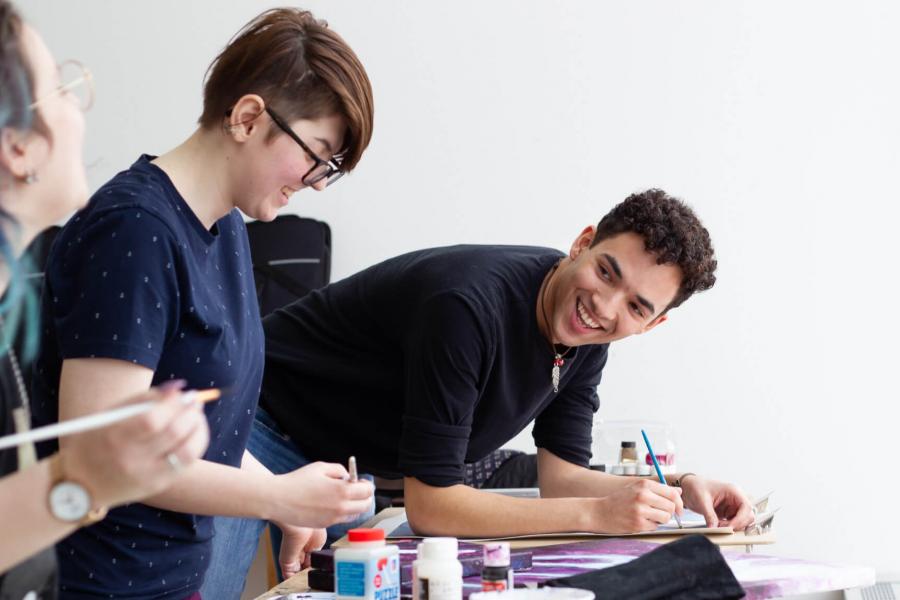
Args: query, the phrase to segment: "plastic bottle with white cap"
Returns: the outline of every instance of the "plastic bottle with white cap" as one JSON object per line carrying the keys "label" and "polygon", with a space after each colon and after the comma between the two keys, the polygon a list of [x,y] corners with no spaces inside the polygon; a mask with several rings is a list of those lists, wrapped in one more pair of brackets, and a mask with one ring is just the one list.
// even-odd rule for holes
{"label": "plastic bottle with white cap", "polygon": [[462,566],[458,559],[458,542],[456,538],[427,538],[418,545],[417,559],[413,564],[413,585],[412,596],[413,600],[462,600]]}
{"label": "plastic bottle with white cap", "polygon": [[335,578],[335,599],[340,600],[400,600],[399,548],[395,545],[386,545],[385,540],[385,532],[381,529],[367,529],[359,528],[348,531],[349,546],[336,549],[334,556]]}

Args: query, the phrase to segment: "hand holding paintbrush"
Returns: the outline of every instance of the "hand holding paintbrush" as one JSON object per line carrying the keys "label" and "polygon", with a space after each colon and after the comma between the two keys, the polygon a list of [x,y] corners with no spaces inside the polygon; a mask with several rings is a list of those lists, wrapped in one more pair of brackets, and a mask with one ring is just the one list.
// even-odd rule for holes
{"label": "hand holding paintbrush", "polygon": [[[194,399],[194,392],[183,392],[175,388],[149,390],[122,407],[67,421],[59,425],[80,423],[81,433],[67,434],[56,461],[61,461],[65,478],[84,484],[96,506],[111,506],[137,501],[164,490],[180,477],[182,470],[204,455],[209,439],[209,429],[201,402]],[[130,417],[123,409],[132,409]]]}
{"label": "hand holding paintbrush", "polygon": [[[132,417],[150,412],[160,400],[148,400],[76,418],[21,433],[10,435],[0,438],[0,450],[25,444],[63,437],[103,427]],[[179,401],[186,406],[196,403],[201,404],[218,399],[221,395],[221,391],[217,389],[181,391]]]}

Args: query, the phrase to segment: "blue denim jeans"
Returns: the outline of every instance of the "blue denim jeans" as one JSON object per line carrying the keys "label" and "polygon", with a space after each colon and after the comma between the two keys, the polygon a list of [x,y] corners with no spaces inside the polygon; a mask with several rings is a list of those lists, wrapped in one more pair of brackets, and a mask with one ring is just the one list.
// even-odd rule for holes
{"label": "blue denim jeans", "polygon": [[[256,519],[225,517],[216,517],[211,559],[201,590],[202,597],[219,600],[239,600],[244,587],[247,574],[255,556],[260,536],[268,522]],[[248,443],[247,449],[257,460],[275,474],[283,474],[297,469],[310,462],[300,451],[287,435],[282,433],[272,418],[263,409],[258,408]],[[374,515],[374,503],[368,513],[351,523],[338,524],[328,528],[328,544],[340,538],[350,529],[357,526]],[[282,537],[279,529],[272,524],[270,529],[278,579],[283,579],[277,559]]]}

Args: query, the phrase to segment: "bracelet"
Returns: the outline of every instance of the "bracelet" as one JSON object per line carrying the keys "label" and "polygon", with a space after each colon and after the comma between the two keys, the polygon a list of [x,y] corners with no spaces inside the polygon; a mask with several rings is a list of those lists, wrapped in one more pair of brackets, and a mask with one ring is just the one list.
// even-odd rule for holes
{"label": "bracelet", "polygon": [[691,472],[687,472],[682,474],[676,479],[671,484],[676,487],[681,487],[684,479],[689,476],[697,476],[696,473]]}

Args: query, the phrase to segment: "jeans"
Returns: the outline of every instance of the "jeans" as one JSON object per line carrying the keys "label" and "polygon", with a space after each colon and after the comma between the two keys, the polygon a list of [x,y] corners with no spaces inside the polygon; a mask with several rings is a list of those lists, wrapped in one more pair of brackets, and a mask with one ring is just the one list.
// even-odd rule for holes
{"label": "jeans", "polygon": [[[215,534],[213,538],[211,560],[200,592],[203,598],[222,600],[239,600],[244,587],[247,574],[255,556],[260,537],[267,523],[258,519],[226,517],[215,517]],[[310,463],[286,434],[281,433],[276,423],[263,409],[258,408],[246,449],[262,464],[275,474],[284,474]],[[352,523],[341,523],[328,528],[328,544],[340,538],[350,529],[356,527],[374,515],[374,503],[367,512]],[[278,528],[271,524],[270,529],[278,579],[283,579],[277,559],[279,553],[282,535]]]}

